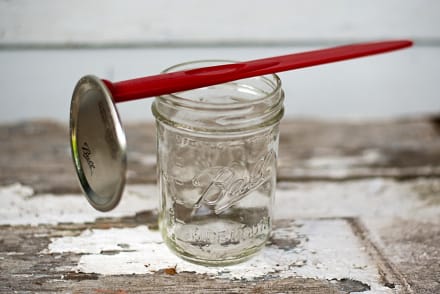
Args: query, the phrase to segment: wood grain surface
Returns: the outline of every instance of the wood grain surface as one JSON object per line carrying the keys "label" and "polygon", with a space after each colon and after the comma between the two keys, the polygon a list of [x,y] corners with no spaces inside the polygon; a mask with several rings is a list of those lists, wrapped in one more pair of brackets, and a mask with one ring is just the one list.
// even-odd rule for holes
{"label": "wood grain surface", "polygon": [[[0,220],[0,292],[39,293],[51,292],[68,293],[349,293],[354,292],[377,293],[436,293],[440,291],[440,124],[437,116],[391,120],[355,122],[307,120],[284,120],[281,126],[278,187],[274,233],[262,256],[249,263],[249,272],[272,250],[287,258],[300,258],[286,268],[248,279],[245,269],[230,268],[229,272],[203,273],[203,269],[195,268],[166,256],[158,258],[170,264],[150,272],[138,272],[134,266],[138,262],[146,267],[155,267],[146,262],[154,255],[145,251],[145,258],[126,260],[120,256],[136,256],[137,241],[128,239],[118,247],[112,247],[112,240],[120,234],[131,234],[142,228],[149,234],[157,234],[157,210],[153,204],[157,199],[155,188],[155,130],[153,124],[132,124],[126,126],[128,142],[128,184],[121,210],[106,214],[93,214],[80,194],[71,160],[66,126],[49,121],[30,121],[0,126]],[[107,234],[109,247],[102,248],[91,240],[100,234]],[[115,269],[110,269],[89,260],[115,260]],[[277,232],[293,229],[292,235],[286,239],[278,239]],[[335,255],[342,263],[330,259]]]}

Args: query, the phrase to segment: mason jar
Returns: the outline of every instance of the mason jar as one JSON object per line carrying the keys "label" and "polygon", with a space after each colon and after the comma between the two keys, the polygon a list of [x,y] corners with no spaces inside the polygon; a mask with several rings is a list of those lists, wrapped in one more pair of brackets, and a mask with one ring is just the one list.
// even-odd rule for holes
{"label": "mason jar", "polygon": [[[276,172],[279,136],[279,123],[284,111],[283,105],[284,95],[278,75],[265,75],[157,97],[153,103],[152,110],[156,119],[157,133],[157,167],[160,198],[159,225],[164,241],[173,252],[182,258],[191,262],[207,265],[227,265],[241,262],[251,257],[263,248],[270,235],[273,217],[273,206],[276,184]],[[230,63],[225,61],[197,61],[176,65],[163,72],[170,72]]]}

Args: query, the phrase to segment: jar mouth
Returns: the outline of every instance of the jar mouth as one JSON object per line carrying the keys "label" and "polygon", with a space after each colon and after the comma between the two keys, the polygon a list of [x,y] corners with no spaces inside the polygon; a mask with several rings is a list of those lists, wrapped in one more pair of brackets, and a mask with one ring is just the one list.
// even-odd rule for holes
{"label": "jar mouth", "polygon": [[[254,128],[268,126],[279,122],[284,112],[283,102],[285,97],[281,85],[281,81],[276,74],[252,77],[243,79],[161,96],[157,96],[152,105],[152,111],[157,120],[169,125],[188,130],[196,130],[200,132],[216,133],[239,132],[250,130]],[[189,70],[203,67],[216,66],[226,64],[233,64],[237,62],[226,60],[204,60],[187,62],[167,68],[163,73],[170,73],[177,70]]]}
{"label": "jar mouth", "polygon": [[[264,103],[265,100],[269,100],[281,90],[282,83],[280,78],[275,74],[269,74],[267,75],[257,76],[206,87],[199,88],[181,92],[167,94],[157,97],[165,99],[170,103],[172,103],[181,107],[187,107],[194,110],[200,109],[208,111],[211,110],[215,111],[216,110],[238,109],[251,106],[257,104]],[[217,87],[220,85],[233,85],[240,84],[241,81],[243,85],[245,85],[244,81],[250,81],[254,79],[262,79],[267,85],[268,91],[258,97],[254,97],[251,99],[243,101],[225,101],[223,100],[218,102],[204,101],[197,100],[185,97],[185,94],[212,87]],[[206,67],[237,63],[238,61],[218,59],[208,59],[204,60],[200,60],[190,61],[171,66],[162,71],[162,73],[169,73],[181,70],[189,70],[206,66]]]}

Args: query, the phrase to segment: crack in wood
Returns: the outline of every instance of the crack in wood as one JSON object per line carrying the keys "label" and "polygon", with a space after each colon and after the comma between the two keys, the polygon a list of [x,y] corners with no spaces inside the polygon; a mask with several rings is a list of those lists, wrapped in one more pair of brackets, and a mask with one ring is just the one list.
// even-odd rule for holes
{"label": "crack in wood", "polygon": [[378,268],[382,284],[390,289],[394,289],[397,285],[402,288],[400,290],[404,293],[413,294],[413,292],[410,285],[401,272],[386,258],[377,244],[372,240],[368,231],[360,219],[348,217],[349,218],[345,218],[350,225],[352,229],[354,234],[360,239],[365,246],[368,253],[375,262]]}

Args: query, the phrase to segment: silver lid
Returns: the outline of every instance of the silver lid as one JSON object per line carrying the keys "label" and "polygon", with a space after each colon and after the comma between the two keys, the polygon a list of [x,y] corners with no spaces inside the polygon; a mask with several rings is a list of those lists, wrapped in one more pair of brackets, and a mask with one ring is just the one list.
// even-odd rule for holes
{"label": "silver lid", "polygon": [[73,92],[70,111],[70,139],[72,156],[76,170],[82,189],[91,205],[96,209],[102,211],[108,211],[114,208],[119,202],[125,183],[125,176],[127,163],[126,154],[126,140],[123,128],[110,91],[100,79],[94,76],[88,75],[79,80]]}

